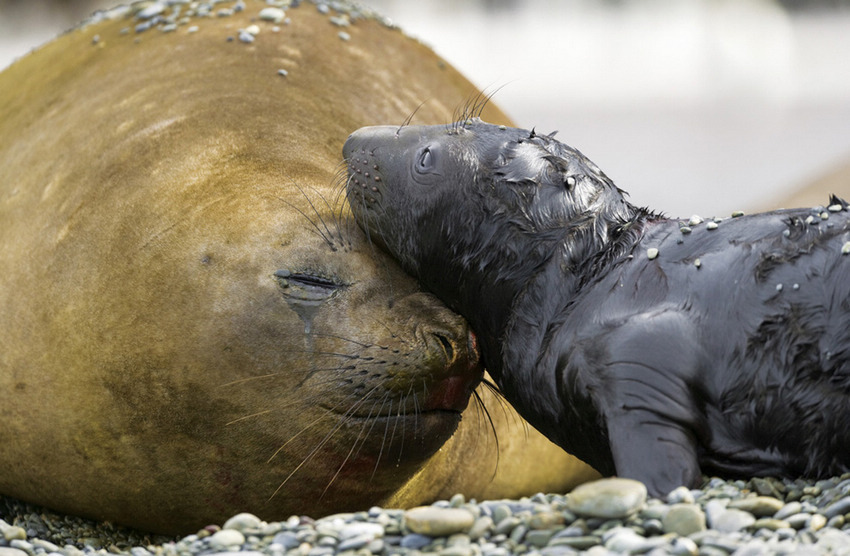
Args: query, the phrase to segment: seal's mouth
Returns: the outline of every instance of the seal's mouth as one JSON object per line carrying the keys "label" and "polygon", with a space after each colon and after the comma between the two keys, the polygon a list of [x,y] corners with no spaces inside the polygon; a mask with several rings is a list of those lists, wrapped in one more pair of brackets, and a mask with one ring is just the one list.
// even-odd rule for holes
{"label": "seal's mouth", "polygon": [[[375,378],[371,388],[365,390],[363,398],[334,406],[326,402],[319,405],[337,414],[353,420],[375,420],[383,418],[397,418],[414,417],[428,413],[460,414],[467,406],[476,388],[483,378],[484,370],[480,363],[477,339],[473,332],[467,328],[466,347],[462,349],[440,334],[428,333],[431,344],[439,343],[442,347],[432,347],[431,352],[442,351],[441,364],[435,369],[433,361],[416,376],[408,376],[401,382],[391,376]],[[381,381],[387,381],[382,386]]]}

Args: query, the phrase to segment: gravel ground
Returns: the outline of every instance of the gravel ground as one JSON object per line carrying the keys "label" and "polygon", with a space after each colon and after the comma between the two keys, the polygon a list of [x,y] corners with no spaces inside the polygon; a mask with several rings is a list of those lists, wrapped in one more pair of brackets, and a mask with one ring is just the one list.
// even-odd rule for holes
{"label": "gravel ground", "polygon": [[316,520],[306,516],[294,516],[284,522],[267,523],[248,513],[235,516],[221,526],[215,524],[182,539],[171,539],[55,513],[6,498],[0,498],[0,556],[68,555],[120,553],[136,556],[242,553],[252,556],[322,556],[341,553],[353,556],[435,553],[445,556],[502,556],[510,554],[537,554],[553,556],[576,554],[668,554],[713,556],[850,554],[850,473],[822,481],[759,479],[733,481],[711,478],[699,490],[676,489],[665,500],[647,499],[643,484],[625,479],[605,479],[584,485],[567,494],[538,494],[530,498],[484,502],[466,501],[461,494],[427,507],[408,510],[373,508],[360,512],[335,515]]}

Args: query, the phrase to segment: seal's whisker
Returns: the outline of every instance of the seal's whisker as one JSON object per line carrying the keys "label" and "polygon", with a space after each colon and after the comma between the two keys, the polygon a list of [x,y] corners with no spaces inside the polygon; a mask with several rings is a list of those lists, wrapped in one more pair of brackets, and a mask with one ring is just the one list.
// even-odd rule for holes
{"label": "seal's whisker", "polygon": [[312,335],[315,337],[321,337],[337,339],[347,342],[351,343],[360,347],[367,348],[377,347],[381,349],[388,349],[388,346],[384,346],[376,344],[360,342],[343,336],[325,333],[313,333]]}
{"label": "seal's whisker", "polygon": [[[311,459],[315,456],[318,452],[343,425],[348,422],[353,412],[376,390],[376,386],[355,403],[342,415],[337,423],[296,467],[290,473],[281,483],[272,494],[269,500],[273,499],[276,494],[282,489],[292,476]],[[293,437],[276,451],[272,458],[284,448],[295,437]],[[310,425],[311,427],[318,420]],[[302,430],[296,436],[304,431]]]}
{"label": "seal's whisker", "polygon": [[410,342],[400,335],[382,320],[372,316],[372,321],[378,324],[384,328],[390,334],[393,339],[396,339],[403,343],[408,347],[410,347]]}
{"label": "seal's whisker", "polygon": [[[405,421],[401,417],[402,413],[401,412],[402,405],[406,405],[405,401],[406,395],[402,397],[399,403],[399,407],[398,412],[396,416],[396,426],[399,420],[401,420],[402,427],[401,432],[401,442],[398,455],[397,464],[400,464],[403,453],[404,448],[405,428]],[[394,427],[394,433],[395,431],[395,425]]]}
{"label": "seal's whisker", "polygon": [[229,422],[225,423],[225,426],[229,426],[234,424],[248,419],[257,417],[271,413],[274,410],[268,409],[270,410],[266,410],[238,418]]}
{"label": "seal's whisker", "polygon": [[427,101],[422,101],[405,119],[399,127],[396,132],[397,135],[401,130],[403,128],[409,125],[415,115]]}
{"label": "seal's whisker", "polygon": [[274,377],[278,377],[281,373],[278,372],[274,373],[270,373],[262,375],[253,376],[235,380],[224,384],[218,385],[218,388],[222,388],[231,386],[251,381]]}
{"label": "seal's whisker", "polygon": [[[312,200],[297,183],[292,183],[301,193],[305,198],[324,229],[325,233],[321,234],[333,249],[335,247],[332,240],[333,234],[330,230],[321,213],[317,209]],[[318,195],[327,206],[327,202],[321,194]],[[327,209],[331,210],[329,205]]]}
{"label": "seal's whisker", "polygon": [[[383,438],[375,464],[375,466],[370,477],[370,482],[373,480],[379,466],[385,447],[386,447],[388,451],[390,446],[387,445],[387,434],[389,430],[389,426],[391,419],[387,418],[385,422],[385,426]],[[389,396],[389,392],[385,394],[385,400],[389,398],[390,406],[387,415],[392,416],[392,408],[393,400]]]}
{"label": "seal's whisker", "polygon": [[[333,412],[333,409],[327,409],[324,414],[314,420],[292,436],[277,449],[267,461],[267,463],[271,463],[280,452],[289,444],[299,436],[311,428],[316,424],[326,417],[328,414]],[[275,495],[277,492],[275,490]]]}
{"label": "seal's whisker", "polygon": [[489,411],[477,391],[476,389],[473,393],[479,407],[483,410],[491,429],[496,447],[496,462],[491,479],[494,479],[497,472],[500,459],[500,444],[498,434],[493,420]]}
{"label": "seal's whisker", "polygon": [[331,238],[326,235],[325,234],[320,226],[308,216],[305,212],[295,205],[280,197],[276,197],[282,202],[297,212],[307,220],[312,227],[312,231],[317,234],[334,250],[336,249]]}
{"label": "seal's whisker", "polygon": [[[374,420],[370,420],[376,404],[373,404],[359,432],[357,437],[354,441],[351,448],[341,464],[322,492],[319,498],[322,499],[341,472],[360,443],[361,447],[368,437],[368,433],[364,436],[362,435],[370,421],[373,428],[374,426]],[[363,442],[359,441],[363,436]],[[356,452],[359,453],[359,448]]]}
{"label": "seal's whisker", "polygon": [[523,419],[521,419],[516,411],[512,411],[512,407],[505,398],[500,389],[491,381],[485,378],[480,383],[493,394],[502,410],[503,413],[507,419],[510,415],[512,421],[516,424],[521,424],[524,429],[526,438],[528,436],[529,430],[529,424]]}

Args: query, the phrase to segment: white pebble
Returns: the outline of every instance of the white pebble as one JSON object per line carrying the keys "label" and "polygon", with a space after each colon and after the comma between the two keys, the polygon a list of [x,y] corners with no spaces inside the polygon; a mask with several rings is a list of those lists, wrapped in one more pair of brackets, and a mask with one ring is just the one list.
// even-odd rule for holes
{"label": "white pebble", "polygon": [[850,254],[850,241],[844,243],[841,250],[842,255],[845,255]]}
{"label": "white pebble", "polygon": [[254,24],[251,25],[247,27],[246,27],[245,31],[250,34],[256,36],[260,33],[260,29],[258,25]]}
{"label": "white pebble", "polygon": [[701,260],[698,258],[694,260],[694,263],[695,267],[700,268],[701,266]]}
{"label": "white pebble", "polygon": [[245,543],[245,537],[241,532],[231,529],[223,529],[213,534],[209,539],[210,547],[216,549],[220,550],[233,547],[238,547]]}
{"label": "white pebble", "polygon": [[198,32],[199,28],[198,26],[191,26],[187,28],[187,32],[190,33],[194,33]]}
{"label": "white pebble", "polygon": [[153,17],[162,13],[166,8],[165,4],[158,2],[148,6],[141,10],[135,16],[140,19],[149,19]]}
{"label": "white pebble", "polygon": [[783,287],[783,284],[779,283],[778,283],[775,288],[777,292],[782,291]]}
{"label": "white pebble", "polygon": [[731,213],[732,218],[735,218],[740,217],[744,215],[744,212],[742,211],[735,211]]}
{"label": "white pebble", "polygon": [[692,216],[689,220],[689,225],[694,226],[699,224],[703,222],[703,220],[700,216],[696,215],[692,215]]}
{"label": "white pebble", "polygon": [[275,23],[279,23],[283,21],[285,17],[285,13],[282,9],[274,7],[267,7],[262,9],[259,13],[259,17],[261,20],[274,22]]}
{"label": "white pebble", "polygon": [[653,260],[654,259],[658,256],[659,252],[660,251],[656,248],[651,248],[647,249],[647,256],[649,260]]}
{"label": "white pebble", "polygon": [[344,41],[349,41],[351,38],[350,34],[349,34],[346,32],[342,31],[338,33],[339,38],[343,40]]}
{"label": "white pebble", "polygon": [[843,208],[841,204],[833,204],[828,207],[829,212],[840,212]]}
{"label": "white pebble", "polygon": [[248,513],[241,513],[236,515],[235,515],[226,521],[222,527],[222,529],[229,529],[243,532],[250,529],[259,529],[263,522],[255,515]]}
{"label": "white pebble", "polygon": [[718,228],[718,223],[714,221],[713,221],[706,223],[706,229],[710,230],[714,230]]}
{"label": "white pebble", "polygon": [[620,519],[636,513],[645,504],[647,493],[645,485],[638,481],[622,478],[608,478],[582,484],[577,487],[567,496],[567,508],[573,512],[583,516],[611,519]]}
{"label": "white pebble", "polygon": [[667,495],[667,500],[668,504],[675,504],[679,503],[694,504],[694,497],[690,490],[684,486],[679,486]]}

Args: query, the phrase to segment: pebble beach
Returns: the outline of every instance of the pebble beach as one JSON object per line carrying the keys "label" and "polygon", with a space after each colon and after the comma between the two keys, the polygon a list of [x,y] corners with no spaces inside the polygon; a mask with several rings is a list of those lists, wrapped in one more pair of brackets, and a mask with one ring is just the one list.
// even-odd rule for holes
{"label": "pebble beach", "polygon": [[127,554],[134,556],[178,556],[239,553],[249,556],[326,556],[339,553],[350,556],[436,554],[443,556],[504,556],[512,554],[538,554],[543,556],[628,554],[726,556],[850,554],[850,473],[829,480],[811,481],[757,478],[747,481],[729,481],[708,477],[700,490],[676,489],[664,499],[647,498],[644,484],[626,479],[604,479],[580,486],[567,494],[541,494],[516,500],[484,501],[467,500],[460,494],[425,507],[406,510],[377,507],[315,519],[308,516],[293,516],[283,522],[265,522],[251,514],[243,513],[177,540],[63,515],[6,498],[0,498],[0,556]]}

